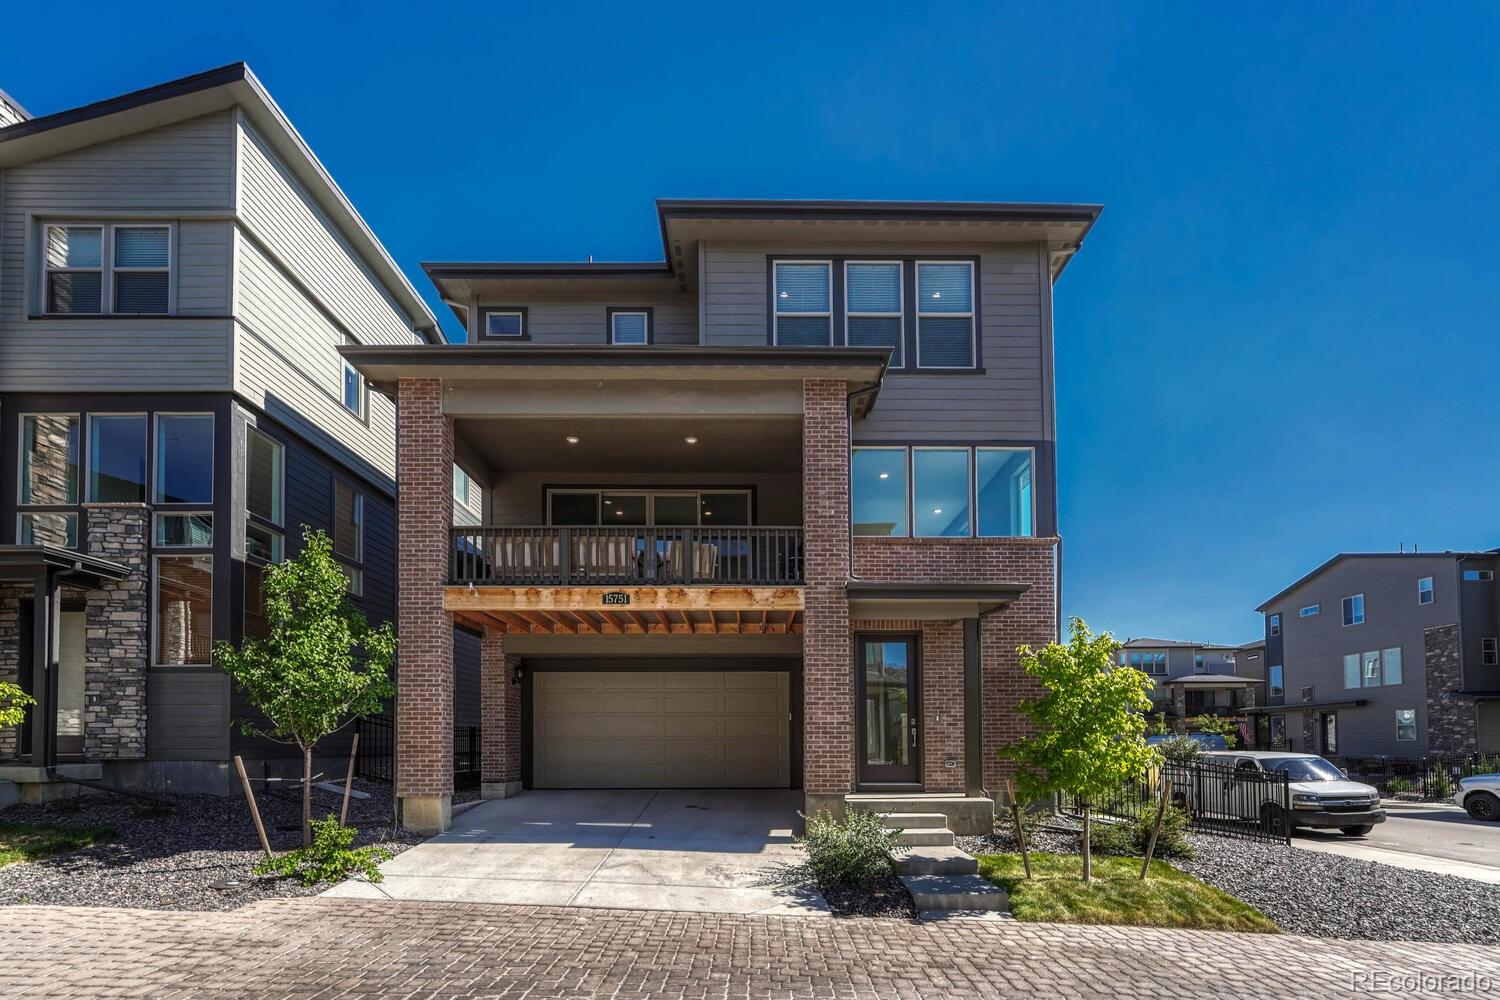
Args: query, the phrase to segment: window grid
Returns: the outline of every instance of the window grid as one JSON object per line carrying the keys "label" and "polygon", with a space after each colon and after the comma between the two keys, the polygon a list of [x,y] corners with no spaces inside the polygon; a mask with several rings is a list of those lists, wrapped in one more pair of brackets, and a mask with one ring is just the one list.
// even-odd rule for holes
{"label": "window grid", "polygon": [[1434,591],[1434,581],[1432,576],[1419,579],[1417,585],[1419,605],[1425,605],[1432,604],[1435,598]]}
{"label": "window grid", "polygon": [[[42,233],[41,315],[51,316],[84,315],[154,316],[171,314],[171,277],[175,255],[173,227],[166,223],[70,224],[45,224]],[[82,259],[73,260],[73,239],[85,233],[95,234],[91,246],[85,246]],[[149,234],[160,234],[160,251],[140,238]]]}
{"label": "window grid", "polygon": [[[904,267],[900,260],[881,261],[871,260],[846,261],[844,263],[845,311],[846,339],[850,346],[888,346],[883,344],[858,344],[850,333],[852,319],[895,320],[896,330],[889,369],[900,369],[905,367],[905,313],[906,299]],[[896,279],[896,298],[894,311],[886,311],[855,308],[853,296],[849,294],[851,272],[878,268],[894,268]]]}
{"label": "window grid", "polygon": [[[973,261],[953,260],[918,260],[915,266],[917,278],[916,313],[917,337],[917,353],[916,364],[918,368],[945,370],[962,370],[974,368],[976,364],[977,342],[975,303],[975,267]],[[929,364],[923,361],[923,320],[967,319],[969,332],[969,347],[967,360],[964,364],[950,365]],[[968,310],[940,310],[931,308],[932,302],[940,292],[924,298],[922,291],[922,277],[924,268],[936,268],[962,265],[968,269]]]}

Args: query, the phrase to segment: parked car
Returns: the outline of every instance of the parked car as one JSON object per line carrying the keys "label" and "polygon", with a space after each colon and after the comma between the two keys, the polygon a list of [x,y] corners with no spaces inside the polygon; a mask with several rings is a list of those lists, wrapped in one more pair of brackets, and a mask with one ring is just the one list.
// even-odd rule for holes
{"label": "parked car", "polygon": [[1229,749],[1227,743],[1223,735],[1207,733],[1191,733],[1187,734],[1159,734],[1146,737],[1147,746],[1156,746],[1171,740],[1180,738],[1184,735],[1189,739],[1198,744],[1201,750],[1208,751],[1224,751]]}
{"label": "parked car", "polygon": [[[1301,827],[1339,830],[1347,836],[1363,836],[1386,819],[1377,788],[1349,780],[1342,771],[1323,758],[1312,754],[1258,751],[1206,752],[1200,758],[1204,762],[1234,769],[1234,777],[1225,777],[1220,788],[1190,789],[1189,806],[1241,819],[1258,818],[1266,829],[1276,832]],[[1279,782],[1266,779],[1285,773],[1290,797],[1290,817],[1285,814]]]}
{"label": "parked car", "polygon": [[1477,820],[1492,821],[1500,821],[1500,774],[1467,775],[1458,781],[1453,798],[1454,802],[1463,807],[1469,816]]}

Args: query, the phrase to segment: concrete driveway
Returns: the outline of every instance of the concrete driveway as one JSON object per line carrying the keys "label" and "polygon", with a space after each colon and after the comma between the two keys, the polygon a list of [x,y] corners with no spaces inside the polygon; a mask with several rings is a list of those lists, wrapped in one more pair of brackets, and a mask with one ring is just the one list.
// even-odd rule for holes
{"label": "concrete driveway", "polygon": [[510,799],[483,802],[455,819],[453,828],[381,865],[386,879],[379,885],[349,880],[323,894],[337,897],[790,915],[828,912],[822,895],[792,870],[803,858],[793,839],[800,794],[779,790],[599,790],[595,791],[531,791]]}
{"label": "concrete driveway", "polygon": [[1500,884],[1500,823],[1473,820],[1459,807],[1450,803],[1410,803],[1386,800],[1387,819],[1364,837],[1348,838],[1336,832],[1299,830],[1292,843],[1299,847],[1389,864],[1409,869],[1454,875],[1492,884]]}

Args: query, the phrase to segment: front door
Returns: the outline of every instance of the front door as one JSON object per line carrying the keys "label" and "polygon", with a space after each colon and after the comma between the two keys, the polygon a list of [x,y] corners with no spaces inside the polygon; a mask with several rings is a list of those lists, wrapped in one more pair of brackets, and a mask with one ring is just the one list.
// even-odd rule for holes
{"label": "front door", "polygon": [[920,781],[919,726],[918,647],[914,637],[864,635],[857,638],[856,666],[859,713],[859,780],[861,784],[915,784]]}
{"label": "front door", "polygon": [[1322,718],[1322,754],[1327,755],[1334,755],[1338,753],[1336,713],[1323,713]]}

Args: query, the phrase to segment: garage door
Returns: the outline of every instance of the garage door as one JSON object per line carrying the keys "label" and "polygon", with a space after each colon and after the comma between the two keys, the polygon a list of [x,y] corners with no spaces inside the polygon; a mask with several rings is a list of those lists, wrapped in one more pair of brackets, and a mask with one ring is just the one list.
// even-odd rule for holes
{"label": "garage door", "polygon": [[538,788],[785,787],[789,785],[788,675],[784,672],[736,671],[639,671],[585,672],[540,670],[533,675],[533,785]]}
{"label": "garage door", "polygon": [[1485,754],[1500,753],[1500,701],[1484,701],[1478,703],[1478,751]]}

